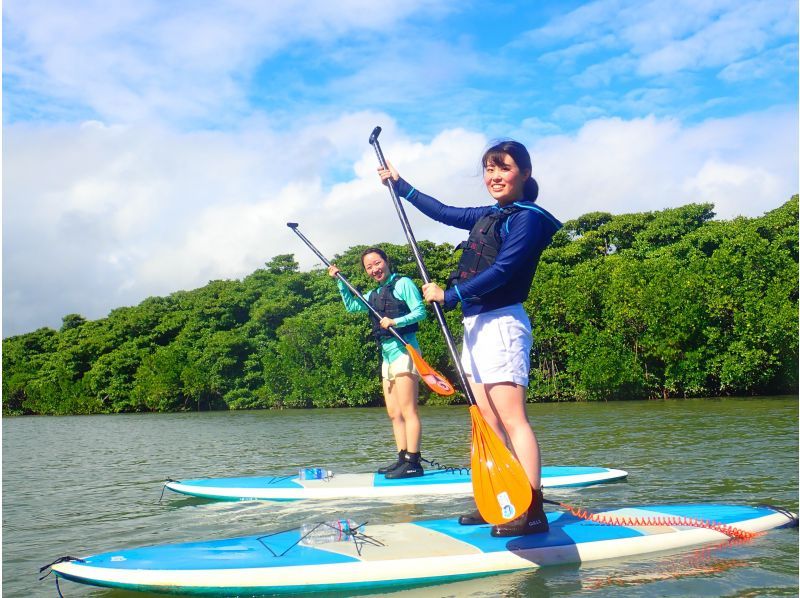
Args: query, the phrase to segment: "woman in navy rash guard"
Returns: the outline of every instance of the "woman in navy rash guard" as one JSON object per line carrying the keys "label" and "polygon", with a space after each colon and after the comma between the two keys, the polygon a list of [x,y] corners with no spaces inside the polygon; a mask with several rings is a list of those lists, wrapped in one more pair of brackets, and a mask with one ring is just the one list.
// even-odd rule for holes
{"label": "woman in navy rash guard", "polygon": [[[447,290],[432,282],[422,287],[426,302],[436,301],[449,310],[462,303],[464,334],[461,361],[478,405],[485,420],[512,449],[526,473],[533,491],[533,500],[528,511],[510,522],[492,528],[492,536],[507,536],[546,532],[549,528],[543,509],[541,486],[541,461],[539,447],[525,410],[532,339],[530,322],[522,304],[527,298],[540,255],[561,225],[557,219],[535,203],[538,195],[538,185],[533,177],[530,156],[524,145],[514,141],[502,141],[488,148],[482,159],[485,186],[497,204],[483,207],[463,208],[444,205],[437,200],[418,191],[402,178],[391,164],[377,170],[384,184],[391,178],[397,193],[427,216],[445,224],[470,231],[469,239],[460,246],[463,250],[458,269],[451,275]],[[459,518],[462,525],[486,523],[477,510]]]}

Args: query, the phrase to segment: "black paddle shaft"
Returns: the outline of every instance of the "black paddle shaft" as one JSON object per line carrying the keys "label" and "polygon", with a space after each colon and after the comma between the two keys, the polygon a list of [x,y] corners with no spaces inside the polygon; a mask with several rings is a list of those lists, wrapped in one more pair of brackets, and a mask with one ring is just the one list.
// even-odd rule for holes
{"label": "black paddle shaft", "polygon": [[[414,256],[424,283],[431,283],[430,279],[417,243],[405,212],[394,187],[394,182],[391,177],[387,181],[390,194],[399,217],[405,234]],[[446,341],[450,353],[466,396],[471,405],[477,404],[474,396],[468,383],[452,336],[447,325],[441,305],[437,302],[432,302],[433,309]],[[381,127],[376,125],[369,138],[369,142],[375,150],[381,168],[386,169],[387,164],[377,139],[381,131]]]}
{"label": "black paddle shaft", "polygon": [[[370,312],[380,320],[383,316],[378,312],[354,286],[340,272],[336,275],[354,295],[368,308]],[[331,264],[325,257],[298,229],[298,224],[290,222],[286,225],[293,230],[297,235],[326,266],[331,266]],[[390,326],[387,330],[399,341],[405,346],[407,342],[402,336],[394,327]]]}

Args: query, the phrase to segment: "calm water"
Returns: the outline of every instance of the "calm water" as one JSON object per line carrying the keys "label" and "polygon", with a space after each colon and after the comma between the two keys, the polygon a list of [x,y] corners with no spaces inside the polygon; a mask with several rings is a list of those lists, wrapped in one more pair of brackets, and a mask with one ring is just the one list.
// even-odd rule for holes
{"label": "calm water", "polygon": [[[38,567],[66,554],[78,556],[125,547],[236,536],[287,529],[303,522],[343,516],[378,523],[451,516],[469,507],[469,498],[432,499],[413,505],[388,502],[350,505],[345,503],[272,505],[261,503],[212,503],[168,493],[159,504],[162,481],[169,478],[293,473],[303,465],[322,465],[339,472],[367,471],[390,460],[393,453],[389,424],[380,409],[140,415],[3,419],[3,597],[57,596],[53,576],[38,582]],[[779,398],[588,404],[533,405],[529,408],[547,465],[603,465],[629,470],[628,482],[575,490],[549,491],[547,496],[591,508],[639,503],[698,502],[768,503],[798,511],[798,406],[796,397]],[[798,529],[783,529],[743,544],[602,563],[594,566],[553,568],[393,593],[396,597],[483,596],[798,596]],[[465,407],[423,408],[424,455],[451,464],[468,464],[469,416]],[[124,597],[145,596],[60,582],[66,596]]]}

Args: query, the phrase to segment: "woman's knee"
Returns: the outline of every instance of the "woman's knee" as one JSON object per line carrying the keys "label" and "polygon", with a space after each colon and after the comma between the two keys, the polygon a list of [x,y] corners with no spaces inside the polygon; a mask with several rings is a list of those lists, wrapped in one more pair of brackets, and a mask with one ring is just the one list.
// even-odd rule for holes
{"label": "woman's knee", "polygon": [[495,412],[490,405],[479,405],[479,410],[484,420],[488,424],[494,429],[497,430],[500,426],[500,420]]}
{"label": "woman's knee", "polygon": [[532,429],[527,418],[514,417],[509,419],[505,419],[503,422],[504,426],[509,434],[511,435],[532,433]]}
{"label": "woman's knee", "polygon": [[387,401],[386,410],[388,418],[393,421],[402,420],[402,411],[400,407],[395,400],[391,404]]}
{"label": "woman's knee", "polygon": [[403,409],[402,414],[403,419],[407,422],[416,423],[420,422],[419,413],[415,402],[414,404],[410,405]]}

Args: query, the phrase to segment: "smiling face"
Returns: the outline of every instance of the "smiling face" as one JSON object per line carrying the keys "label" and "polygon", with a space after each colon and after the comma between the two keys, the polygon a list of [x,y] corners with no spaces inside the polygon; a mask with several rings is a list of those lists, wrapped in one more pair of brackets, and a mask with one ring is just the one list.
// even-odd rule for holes
{"label": "smiling face", "polygon": [[367,253],[362,258],[362,263],[368,275],[373,278],[376,282],[381,283],[385,281],[391,274],[388,263],[377,253]]}
{"label": "smiling face", "polygon": [[500,153],[490,157],[484,165],[484,181],[488,191],[500,205],[507,205],[515,201],[522,200],[524,196],[523,192],[525,183],[531,174],[530,170],[521,170],[511,156],[505,153]]}

